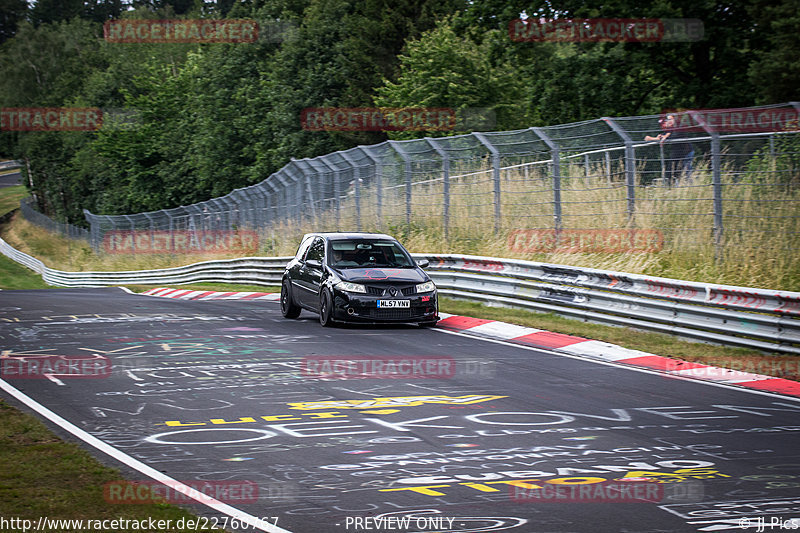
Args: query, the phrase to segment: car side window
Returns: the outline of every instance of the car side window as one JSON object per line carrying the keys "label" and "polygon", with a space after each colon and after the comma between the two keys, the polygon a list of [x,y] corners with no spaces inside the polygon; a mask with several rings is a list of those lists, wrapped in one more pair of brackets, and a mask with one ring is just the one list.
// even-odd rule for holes
{"label": "car side window", "polygon": [[309,238],[302,242],[295,257],[299,260],[304,260],[306,254],[309,248],[313,241],[313,239]]}
{"label": "car side window", "polygon": [[322,263],[324,255],[324,241],[320,238],[316,238],[311,246],[308,251],[306,257],[306,261],[313,260],[320,261],[318,262]]}

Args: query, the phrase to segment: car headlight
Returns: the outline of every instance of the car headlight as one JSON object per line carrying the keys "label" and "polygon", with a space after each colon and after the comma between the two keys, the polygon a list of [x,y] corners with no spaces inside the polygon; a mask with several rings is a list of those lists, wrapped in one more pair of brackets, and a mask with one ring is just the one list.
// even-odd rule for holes
{"label": "car headlight", "polygon": [[346,292],[359,293],[366,293],[366,289],[364,285],[352,283],[351,282],[341,281],[335,285],[335,288]]}
{"label": "car headlight", "polygon": [[416,285],[416,292],[418,293],[431,292],[435,290],[436,289],[435,285],[432,280],[424,283]]}

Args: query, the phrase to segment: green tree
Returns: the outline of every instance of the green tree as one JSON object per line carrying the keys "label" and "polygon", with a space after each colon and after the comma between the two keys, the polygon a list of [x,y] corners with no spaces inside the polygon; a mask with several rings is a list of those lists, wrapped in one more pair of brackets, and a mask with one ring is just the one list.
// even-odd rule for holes
{"label": "green tree", "polygon": [[28,6],[26,0],[0,0],[0,44],[1,44],[15,35],[18,24],[24,20],[27,14]]}
{"label": "green tree", "polygon": [[[497,30],[489,30],[482,35],[481,42],[477,43],[467,36],[457,34],[451,20],[447,19],[417,39],[408,43],[405,53],[400,56],[400,73],[396,83],[385,79],[383,86],[376,89],[375,104],[384,107],[440,107],[451,108],[461,112],[469,108],[478,108],[496,111],[498,119],[495,129],[511,129],[521,124],[519,112],[522,107],[523,88],[510,63],[500,54],[495,53],[499,46],[507,46],[509,42],[506,35]],[[402,132],[389,135],[399,139],[432,135],[432,132]]]}
{"label": "green tree", "polygon": [[748,70],[749,80],[758,96],[758,103],[766,104],[800,100],[800,34],[797,30],[800,20],[800,0],[785,0],[781,2],[775,2],[771,0],[757,0],[752,3],[749,12],[757,27],[761,40],[754,52],[754,60],[750,65]]}

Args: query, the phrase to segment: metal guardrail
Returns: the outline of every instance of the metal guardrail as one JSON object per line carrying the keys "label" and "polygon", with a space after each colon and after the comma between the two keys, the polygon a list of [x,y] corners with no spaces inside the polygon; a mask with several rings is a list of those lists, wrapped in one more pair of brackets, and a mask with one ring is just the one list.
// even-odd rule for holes
{"label": "metal guardrail", "polygon": [[418,254],[415,259],[428,259],[431,263],[429,270],[441,294],[459,298],[558,314],[590,321],[662,332],[709,342],[787,353],[800,354],[800,293],[710,284],[591,269],[518,260],[468,256]]}
{"label": "metal guardrail", "polygon": [[[543,312],[549,312],[590,321],[662,332],[709,342],[800,355],[800,293],[719,285],[528,261],[471,256],[428,254],[412,254],[416,260],[427,259],[430,263],[428,270],[442,295]],[[68,272],[50,269],[37,259],[18,251],[0,239],[0,252],[42,275],[44,281],[50,285],[71,287],[95,287],[125,284],[182,284],[196,282],[223,282],[259,285],[279,285],[284,266],[292,257],[256,257],[202,262],[180,267],[156,270],[113,272]]]}
{"label": "metal guardrail", "polygon": [[10,169],[21,168],[24,164],[20,161],[16,161],[10,160],[12,161],[4,161],[0,162],[0,171]]}
{"label": "metal guardrail", "polygon": [[252,285],[279,285],[285,265],[292,258],[288,257],[265,258],[254,257],[202,262],[180,267],[152,270],[108,272],[71,272],[52,269],[44,265],[41,261],[15,249],[0,238],[0,252],[15,261],[42,275],[43,280],[49,285],[67,287],[100,287],[127,284],[149,285],[154,284],[182,284],[198,282],[229,283],[236,283]]}

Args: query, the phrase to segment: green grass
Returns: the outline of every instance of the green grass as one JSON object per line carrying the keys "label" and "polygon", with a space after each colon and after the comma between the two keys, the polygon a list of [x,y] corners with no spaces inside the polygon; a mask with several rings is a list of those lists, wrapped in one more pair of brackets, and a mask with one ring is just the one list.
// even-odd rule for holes
{"label": "green grass", "polygon": [[43,289],[49,287],[43,280],[40,275],[8,258],[4,255],[0,255],[0,290]]}
{"label": "green grass", "polygon": [[[55,519],[74,519],[111,520],[119,518],[134,520],[171,520],[175,523],[182,518],[189,519],[194,516],[177,506],[158,503],[128,505],[105,502],[102,485],[124,479],[118,470],[101,465],[96,459],[77,444],[62,441],[37,419],[12,407],[0,398],[0,465],[0,517],[26,519],[36,521],[40,516]],[[173,529],[168,531],[190,531],[190,529]],[[70,530],[59,530],[65,533]]]}
{"label": "green grass", "polygon": [[5,214],[19,207],[20,201],[28,196],[28,193],[25,187],[21,185],[10,187],[0,189],[0,215]]}

